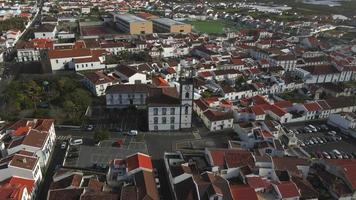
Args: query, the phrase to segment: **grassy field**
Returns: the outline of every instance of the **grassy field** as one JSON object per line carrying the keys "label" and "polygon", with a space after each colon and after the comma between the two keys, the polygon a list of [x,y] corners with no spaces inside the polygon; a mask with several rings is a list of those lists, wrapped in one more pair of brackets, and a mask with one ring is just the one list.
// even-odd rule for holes
{"label": "grassy field", "polygon": [[198,32],[206,33],[211,34],[218,33],[222,33],[224,32],[224,28],[230,28],[231,31],[238,31],[239,29],[239,27],[235,25],[231,22],[220,20],[208,20],[204,21],[198,20],[196,21],[189,21],[185,22],[188,23],[192,25],[194,30]]}

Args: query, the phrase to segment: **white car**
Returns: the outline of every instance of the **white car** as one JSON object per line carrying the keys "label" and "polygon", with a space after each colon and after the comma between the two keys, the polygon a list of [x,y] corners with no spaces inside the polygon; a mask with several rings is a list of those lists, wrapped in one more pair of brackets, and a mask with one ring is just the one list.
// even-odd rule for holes
{"label": "white car", "polygon": [[81,139],[71,139],[70,141],[70,145],[76,146],[74,145],[79,145],[83,144],[83,140]]}
{"label": "white car", "polygon": [[67,146],[67,142],[65,140],[63,143],[62,141],[61,148],[61,149],[65,149]]}
{"label": "white car", "polygon": [[125,134],[130,136],[134,136],[138,135],[138,131],[136,130],[131,130],[125,133]]}

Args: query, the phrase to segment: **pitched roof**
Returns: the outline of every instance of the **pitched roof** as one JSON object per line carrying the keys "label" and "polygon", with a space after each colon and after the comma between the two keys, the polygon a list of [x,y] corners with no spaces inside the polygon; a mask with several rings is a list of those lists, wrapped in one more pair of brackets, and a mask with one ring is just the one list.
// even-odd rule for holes
{"label": "pitched roof", "polygon": [[31,129],[27,135],[26,134],[25,138],[22,143],[24,145],[40,148],[42,148],[46,142],[48,137],[48,133],[47,132],[39,131],[35,129]]}
{"label": "pitched roof", "polygon": [[95,85],[98,85],[113,82],[111,83],[115,83],[119,82],[119,79],[113,76],[107,75],[101,71],[97,71],[93,72],[86,73],[85,76],[89,81]]}
{"label": "pitched roof", "polygon": [[307,110],[307,111],[312,112],[321,110],[321,108],[318,103],[314,102],[309,102],[311,103],[305,103],[303,104],[304,106]]}
{"label": "pitched roof", "polygon": [[295,184],[296,183],[294,183],[290,181],[285,181],[287,182],[283,182],[274,184],[275,188],[278,193],[283,199],[286,198],[300,197],[300,194],[299,190]]}
{"label": "pitched roof", "polygon": [[82,194],[84,190],[84,188],[72,188],[70,189],[63,189],[53,190],[49,190],[48,195],[48,200],[64,200],[62,199],[69,200],[78,200]]}
{"label": "pitched roof", "polygon": [[152,172],[144,171],[140,171],[134,175],[135,185],[137,188],[138,195],[138,199],[147,200],[159,200],[159,197],[155,181]]}
{"label": "pitched roof", "polygon": [[254,160],[252,155],[249,151],[236,149],[208,149],[208,151],[211,157],[212,165],[215,166],[225,167],[232,168],[240,167],[248,165],[249,166],[254,166]]}
{"label": "pitched roof", "polygon": [[151,161],[151,157],[145,154],[139,153],[132,155],[126,158],[127,167],[128,171],[131,171],[138,168],[142,168],[150,170],[153,170],[152,162]]}
{"label": "pitched roof", "polygon": [[356,191],[356,160],[353,160],[344,159],[340,160],[327,160],[327,162],[328,164],[340,167],[342,171],[345,175],[346,178],[350,183],[354,191],[355,189]]}
{"label": "pitched roof", "polygon": [[203,114],[211,121],[217,121],[233,119],[233,112],[214,111],[210,109],[206,110]]}
{"label": "pitched roof", "polygon": [[273,165],[275,170],[287,170],[287,171],[296,175],[300,175],[301,173],[301,172],[298,168],[298,166],[309,166],[310,164],[308,161],[308,160],[300,158],[292,157],[272,157],[272,159]]}
{"label": "pitched roof", "polygon": [[232,195],[234,200],[258,200],[257,194],[256,194],[255,190],[247,185],[231,185],[230,188]]}
{"label": "pitched roof", "polygon": [[264,179],[259,176],[255,176],[253,177],[247,177],[247,182],[249,186],[255,189],[264,188],[262,189],[267,189],[270,185],[269,181],[266,179]]}
{"label": "pitched roof", "polygon": [[114,85],[107,87],[106,92],[107,94],[124,93],[149,93],[149,89],[153,86],[146,84],[117,84],[119,85]]}
{"label": "pitched roof", "polygon": [[126,76],[126,77],[130,77],[136,74],[137,73],[139,72],[133,67],[129,66],[120,66],[116,68],[116,71]]}

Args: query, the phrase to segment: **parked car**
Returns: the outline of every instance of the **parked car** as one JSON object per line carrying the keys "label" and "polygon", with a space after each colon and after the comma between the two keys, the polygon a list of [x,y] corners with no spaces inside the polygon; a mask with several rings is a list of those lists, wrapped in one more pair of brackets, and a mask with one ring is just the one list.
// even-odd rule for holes
{"label": "parked car", "polygon": [[314,144],[313,140],[309,140],[309,144],[311,145],[315,145]]}
{"label": "parked car", "polygon": [[316,151],[316,154],[318,158],[323,158],[323,154],[322,153],[318,151],[317,153]]}
{"label": "parked car", "polygon": [[328,126],[326,124],[322,124],[324,125],[321,125],[321,128],[324,130],[329,130]]}
{"label": "parked car", "polygon": [[336,155],[336,156],[338,159],[342,159],[343,157],[339,151],[335,149],[331,151]]}
{"label": "parked car", "polygon": [[77,153],[70,153],[70,155],[69,153],[67,157],[70,158],[76,158],[80,155]]}
{"label": "parked car", "polygon": [[331,157],[327,152],[323,151],[322,153],[324,158],[331,159]]}
{"label": "parked car", "polygon": [[322,144],[325,142],[320,138],[318,137],[316,138],[319,143]]}
{"label": "parked car", "polygon": [[94,129],[94,125],[90,124],[86,126],[85,129],[87,131],[93,131]]}
{"label": "parked car", "polygon": [[138,131],[136,130],[130,130],[130,131],[123,133],[125,134],[123,135],[134,136],[138,135]]}
{"label": "parked car", "polygon": [[79,145],[83,144],[83,140],[81,139],[71,139],[70,141],[70,145],[76,146],[74,145]]}
{"label": "parked car", "polygon": [[67,142],[65,141],[63,141],[61,145],[61,149],[66,149],[67,145]]}
{"label": "parked car", "polygon": [[310,124],[308,126],[310,129],[311,130],[314,132],[318,132],[317,131],[316,127]]}
{"label": "parked car", "polygon": [[333,136],[335,136],[337,133],[334,131],[330,131],[326,134]]}
{"label": "parked car", "polygon": [[330,152],[329,151],[329,155],[330,155],[332,159],[337,159],[336,155],[334,153]]}

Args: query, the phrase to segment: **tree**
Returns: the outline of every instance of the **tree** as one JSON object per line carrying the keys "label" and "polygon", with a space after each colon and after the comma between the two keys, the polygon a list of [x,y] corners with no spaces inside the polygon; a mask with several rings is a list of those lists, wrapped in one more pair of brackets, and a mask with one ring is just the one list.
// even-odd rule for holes
{"label": "tree", "polygon": [[97,142],[109,139],[110,138],[110,134],[109,131],[105,130],[99,130],[94,132],[94,137],[93,139]]}
{"label": "tree", "polygon": [[204,98],[208,98],[212,96],[212,93],[210,91],[206,90],[203,92],[202,92],[201,96]]}
{"label": "tree", "polygon": [[25,87],[25,91],[28,97],[32,100],[33,104],[33,107],[36,112],[37,108],[37,104],[39,101],[41,97],[42,92],[42,88],[34,81],[33,80],[29,81]]}
{"label": "tree", "polygon": [[238,79],[237,78],[235,82],[236,86],[241,86],[243,82],[244,84],[246,81],[246,79],[242,76],[241,75]]}

